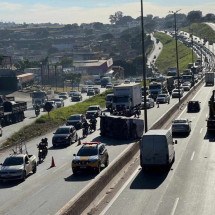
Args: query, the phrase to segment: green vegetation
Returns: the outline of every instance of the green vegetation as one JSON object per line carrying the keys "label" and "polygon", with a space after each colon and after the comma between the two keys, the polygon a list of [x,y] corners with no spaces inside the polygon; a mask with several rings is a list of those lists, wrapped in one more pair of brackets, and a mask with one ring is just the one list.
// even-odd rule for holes
{"label": "green vegetation", "polygon": [[215,33],[211,27],[206,24],[202,23],[193,23],[193,24],[187,27],[181,29],[181,30],[186,32],[191,33],[193,32],[193,35],[197,36],[201,38],[205,38],[211,43],[209,44],[214,43],[215,43]]}
{"label": "green vegetation", "polygon": [[66,107],[60,108],[50,112],[48,116],[48,114],[46,114],[38,118],[35,122],[30,125],[24,127],[9,138],[4,144],[4,146],[6,146],[13,145],[22,141],[22,140],[27,141],[35,137],[37,137],[45,134],[56,128],[61,125],[63,125],[68,117],[73,114],[80,113],[84,114],[89,106],[92,105],[100,105],[101,107],[105,107],[105,98],[106,94],[110,93],[112,91],[106,91],[106,92],[90,98],[82,102]]}
{"label": "green vegetation", "polygon": [[[154,34],[155,37],[160,40],[160,41],[163,45],[163,49],[156,62],[156,68],[157,66],[159,72],[164,73],[166,72],[169,67],[176,67],[176,62],[175,39],[163,33],[158,32]],[[192,62],[192,50],[180,42],[178,42],[178,53],[179,67],[179,71],[181,72],[187,68],[188,64]],[[194,54],[194,62],[197,58],[197,57],[195,53]]]}

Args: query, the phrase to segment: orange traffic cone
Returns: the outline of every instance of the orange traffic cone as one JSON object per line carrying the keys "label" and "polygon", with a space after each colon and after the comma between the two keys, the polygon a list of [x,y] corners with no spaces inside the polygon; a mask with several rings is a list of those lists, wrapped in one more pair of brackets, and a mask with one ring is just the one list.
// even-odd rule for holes
{"label": "orange traffic cone", "polygon": [[55,167],[56,167],[55,164],[53,156],[52,155],[52,160],[50,168]]}

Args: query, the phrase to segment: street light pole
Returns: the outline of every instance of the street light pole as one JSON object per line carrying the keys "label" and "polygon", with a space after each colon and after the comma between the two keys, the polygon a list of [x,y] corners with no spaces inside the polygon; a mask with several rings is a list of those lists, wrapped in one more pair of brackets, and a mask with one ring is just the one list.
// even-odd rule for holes
{"label": "street light pole", "polygon": [[177,75],[178,95],[179,93],[178,97],[179,95],[179,105],[180,103],[180,88],[179,77],[180,79],[179,71],[179,67],[178,52],[178,42],[177,29],[176,14],[182,9],[178,10],[174,12],[175,11],[170,11],[170,13],[173,13],[174,17],[174,23],[175,37],[175,41],[176,49],[175,47],[176,51],[176,61]]}
{"label": "street light pole", "polygon": [[143,77],[144,93],[144,122],[145,132],[149,131],[148,130],[148,123],[147,116],[146,99],[146,59],[145,52],[144,35],[144,28],[143,11],[143,0],[141,0],[141,23],[142,39],[142,49],[143,65]]}

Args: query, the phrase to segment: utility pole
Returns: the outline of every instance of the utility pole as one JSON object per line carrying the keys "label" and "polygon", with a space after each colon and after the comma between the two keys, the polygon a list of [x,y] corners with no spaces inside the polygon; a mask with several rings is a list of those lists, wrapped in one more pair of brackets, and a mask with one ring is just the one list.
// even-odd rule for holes
{"label": "utility pole", "polygon": [[175,11],[170,11],[170,13],[173,13],[174,17],[174,25],[175,37],[175,41],[176,49],[175,47],[176,51],[176,59],[177,75],[177,86],[178,84],[177,88],[178,87],[179,104],[180,106],[180,85],[179,81],[180,77],[179,72],[179,67],[178,52],[178,40],[177,31],[177,27],[176,14],[182,9],[180,9],[178,10],[174,12]]}
{"label": "utility pole", "polygon": [[143,65],[143,69],[142,67],[143,71],[142,70],[143,74],[143,78],[144,92],[144,122],[145,132],[149,131],[148,130],[148,121],[147,116],[146,99],[146,59],[145,52],[144,35],[144,28],[143,11],[143,0],[141,0],[141,22],[142,38],[142,49]]}

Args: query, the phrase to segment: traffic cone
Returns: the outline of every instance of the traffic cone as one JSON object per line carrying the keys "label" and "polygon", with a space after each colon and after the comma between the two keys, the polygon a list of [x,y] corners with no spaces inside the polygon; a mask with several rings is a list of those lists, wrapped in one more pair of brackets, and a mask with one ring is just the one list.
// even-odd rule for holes
{"label": "traffic cone", "polygon": [[52,155],[52,160],[50,168],[55,167],[56,167],[55,164],[53,156]]}

